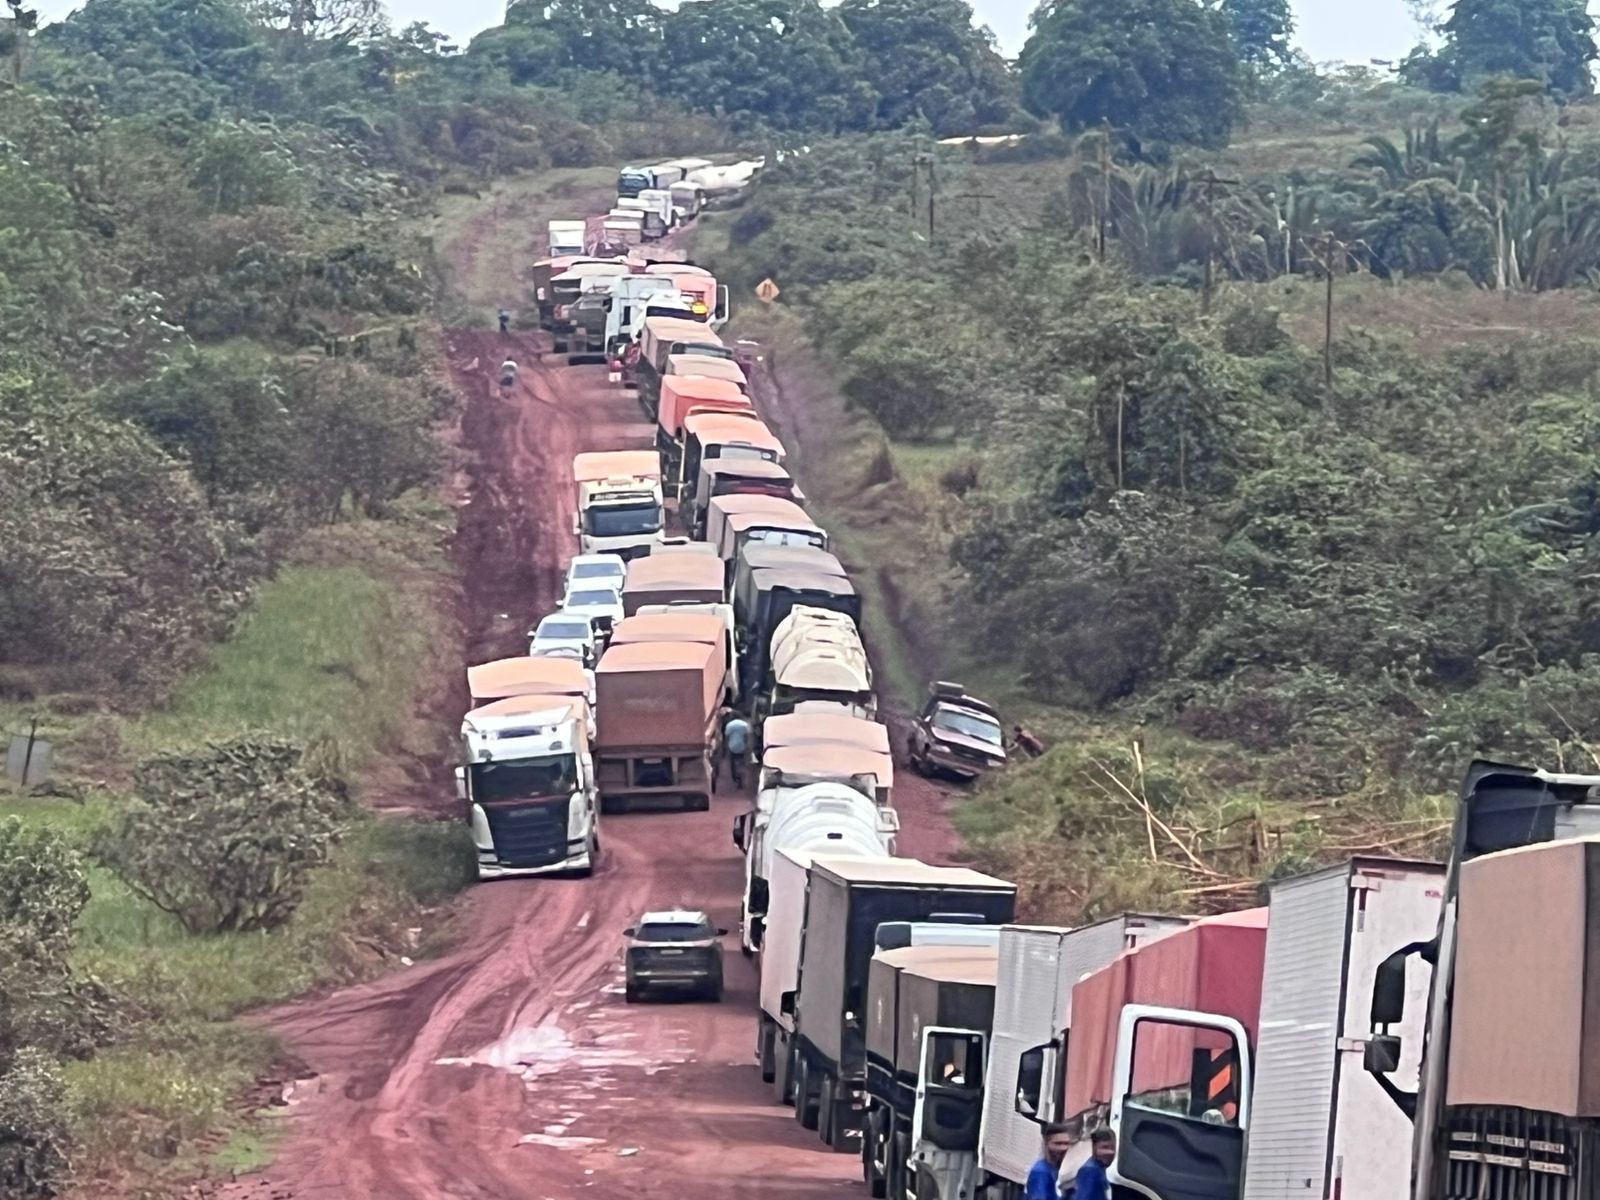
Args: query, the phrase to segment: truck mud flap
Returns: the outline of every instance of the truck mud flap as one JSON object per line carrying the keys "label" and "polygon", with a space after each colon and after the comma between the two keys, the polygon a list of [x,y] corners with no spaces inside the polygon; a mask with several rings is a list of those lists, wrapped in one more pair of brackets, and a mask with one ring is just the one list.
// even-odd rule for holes
{"label": "truck mud flap", "polygon": [[631,810],[631,797],[602,797],[600,801],[600,810],[602,814],[607,815],[626,813]]}

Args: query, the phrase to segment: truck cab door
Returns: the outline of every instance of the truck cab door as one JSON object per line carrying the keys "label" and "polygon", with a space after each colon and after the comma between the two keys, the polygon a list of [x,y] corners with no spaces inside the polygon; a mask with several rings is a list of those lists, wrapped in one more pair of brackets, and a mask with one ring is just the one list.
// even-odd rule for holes
{"label": "truck cab door", "polygon": [[912,1124],[921,1147],[956,1153],[977,1151],[980,1131],[987,1035],[974,1030],[934,1026],[922,1029],[920,1063]]}
{"label": "truck cab door", "polygon": [[1109,1173],[1112,1182],[1158,1200],[1237,1200],[1241,1190],[1246,1130],[1249,1124],[1251,1052],[1243,1024],[1220,1015],[1131,1004],[1122,1010],[1114,1071],[1110,1124],[1118,1139],[1116,1158]]}

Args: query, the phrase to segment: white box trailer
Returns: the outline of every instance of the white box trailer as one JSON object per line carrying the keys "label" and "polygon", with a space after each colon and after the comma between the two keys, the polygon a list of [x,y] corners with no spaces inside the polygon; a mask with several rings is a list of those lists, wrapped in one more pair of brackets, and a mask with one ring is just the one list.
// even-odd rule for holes
{"label": "white box trailer", "polygon": [[[1413,1125],[1363,1067],[1363,1051],[1372,1034],[1370,1012],[1376,968],[1396,947],[1433,938],[1439,925],[1445,872],[1440,864],[1360,857],[1337,867],[1272,884],[1255,1073],[1242,1200],[1404,1200],[1409,1194]],[[1430,973],[1415,961],[1407,974],[1406,1021],[1400,1029],[1405,1055],[1391,1081],[1406,1091],[1417,1087]]]}
{"label": "white box trailer", "polygon": [[[1001,929],[994,1021],[986,1070],[984,1105],[979,1147],[980,1178],[988,1177],[989,1196],[1008,1199],[1021,1196],[1029,1171],[1040,1156],[1040,1123],[1061,1119],[1057,1110],[1065,1076],[1063,1051],[1066,1031],[1070,1030],[1072,986],[1084,975],[1104,967],[1123,952],[1185,927],[1185,918],[1128,913],[1074,929],[1009,925]],[[1050,1044],[1055,1052],[1045,1055],[1044,1075],[1035,1085],[1042,1101],[1036,1121],[1018,1111],[1019,1062],[1026,1052]]]}

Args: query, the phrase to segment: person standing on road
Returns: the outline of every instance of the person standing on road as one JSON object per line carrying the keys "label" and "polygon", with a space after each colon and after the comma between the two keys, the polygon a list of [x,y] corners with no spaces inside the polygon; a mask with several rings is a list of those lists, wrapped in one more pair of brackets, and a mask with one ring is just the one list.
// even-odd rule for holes
{"label": "person standing on road", "polygon": [[499,376],[500,385],[503,390],[509,390],[515,383],[518,372],[518,364],[509,357],[501,365]]}
{"label": "person standing on road", "polygon": [[751,747],[752,730],[748,721],[730,710],[723,726],[723,746],[734,785],[741,790],[745,787],[744,774],[745,761]]}
{"label": "person standing on road", "polygon": [[1042,1155],[1030,1172],[1026,1183],[1024,1195],[1025,1200],[1057,1200],[1057,1182],[1061,1163],[1072,1142],[1068,1128],[1065,1124],[1051,1123],[1042,1127]]}
{"label": "person standing on road", "polygon": [[1116,1135],[1112,1130],[1101,1128],[1091,1134],[1091,1157],[1077,1170],[1071,1194],[1074,1200],[1111,1200],[1112,1194],[1107,1169],[1116,1157]]}
{"label": "person standing on road", "polygon": [[503,338],[509,334],[509,326],[511,314],[508,310],[502,308],[498,310],[499,331]]}

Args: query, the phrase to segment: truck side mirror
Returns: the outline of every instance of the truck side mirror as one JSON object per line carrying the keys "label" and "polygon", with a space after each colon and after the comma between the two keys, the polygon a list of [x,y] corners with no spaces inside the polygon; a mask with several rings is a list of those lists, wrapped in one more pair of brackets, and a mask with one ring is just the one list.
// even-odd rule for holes
{"label": "truck side mirror", "polygon": [[740,851],[746,851],[745,836],[747,814],[741,814],[733,820],[733,842]]}
{"label": "truck side mirror", "polygon": [[1017,1087],[1014,1103],[1014,1112],[1035,1123],[1043,1124],[1041,1116],[1046,1051],[1051,1048],[1047,1045],[1040,1045],[1024,1051],[1018,1060]]}
{"label": "truck side mirror", "polygon": [[1390,1075],[1399,1069],[1403,1046],[1402,1039],[1394,1035],[1382,1034],[1371,1037],[1366,1043],[1363,1050],[1363,1067],[1369,1073],[1375,1075]]}
{"label": "truck side mirror", "polygon": [[628,927],[623,932],[624,936],[628,938],[633,938],[637,936],[637,927]]}
{"label": "truck side mirror", "polygon": [[580,515],[574,514],[572,525],[572,533],[576,536],[581,535]]}
{"label": "truck side mirror", "polygon": [[780,1003],[780,1015],[793,1016],[796,1010],[796,991],[787,991],[781,994]]}
{"label": "truck side mirror", "polygon": [[468,799],[466,768],[458,765],[454,770],[455,787],[457,799],[464,801]]}
{"label": "truck side mirror", "polygon": [[1396,1024],[1404,1020],[1406,992],[1406,961],[1408,954],[1405,949],[1390,955],[1380,964],[1375,974],[1370,1016],[1372,1025],[1376,1029]]}

